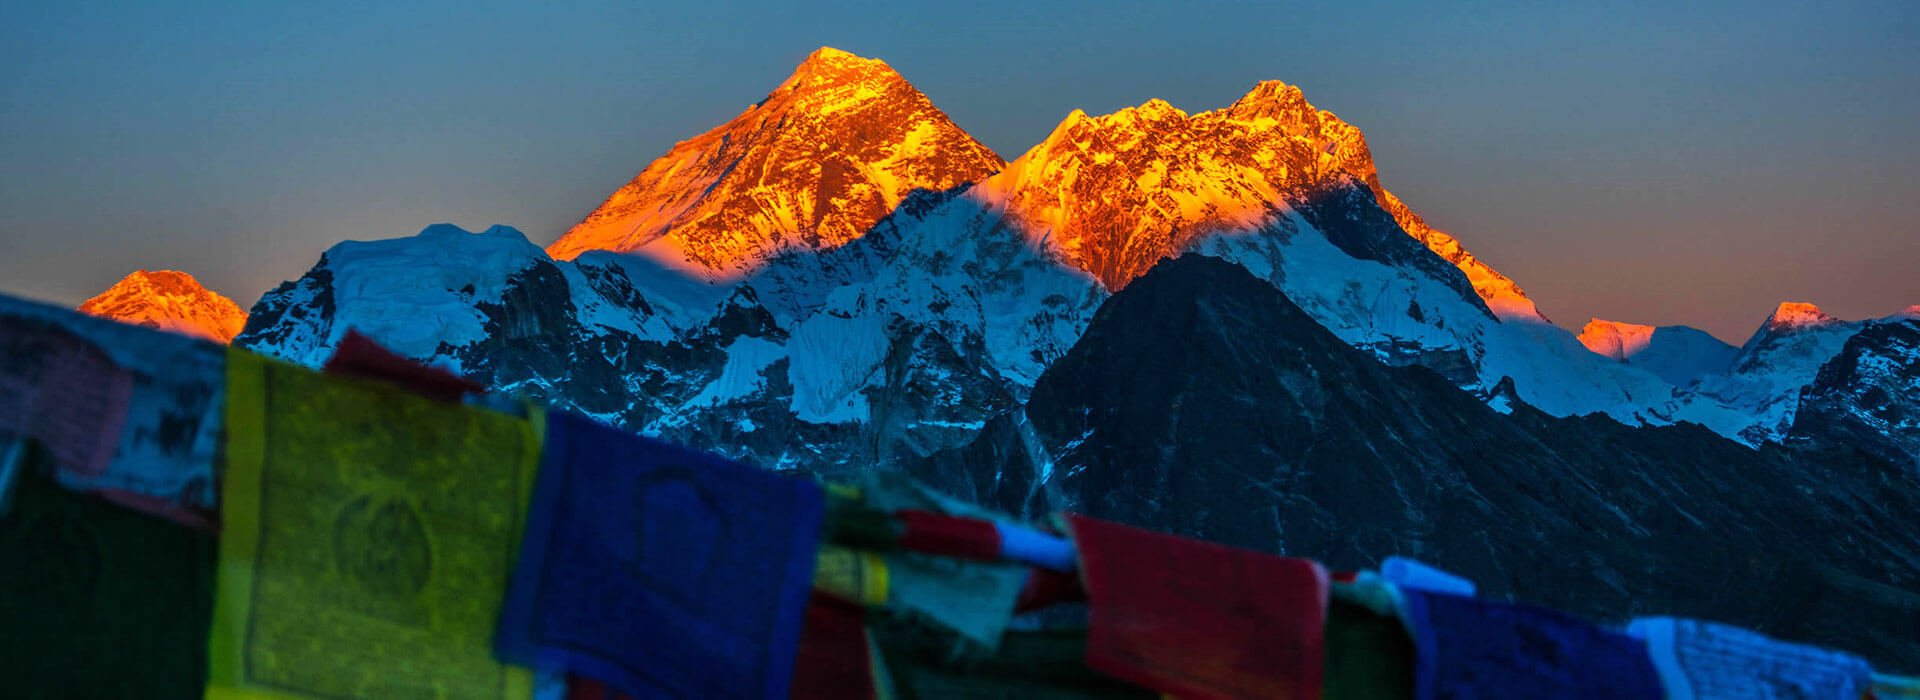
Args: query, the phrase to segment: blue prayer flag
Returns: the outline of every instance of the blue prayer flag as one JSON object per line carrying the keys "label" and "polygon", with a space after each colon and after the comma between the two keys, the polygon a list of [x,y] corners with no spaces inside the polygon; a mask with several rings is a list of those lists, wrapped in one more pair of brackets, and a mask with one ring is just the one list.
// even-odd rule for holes
{"label": "blue prayer flag", "polygon": [[528,514],[526,534],[501,618],[495,649],[505,661],[597,678],[635,697],[692,698],[782,698],[788,694],[824,511],[824,494],[814,482],[783,476],[554,412],[549,417],[544,458]]}
{"label": "blue prayer flag", "polygon": [[1640,698],[1655,700],[1663,697],[1662,685],[1642,642],[1552,610],[1426,591],[1402,589],[1405,619],[1416,648],[1415,691],[1418,699],[1497,697],[1532,698]]}

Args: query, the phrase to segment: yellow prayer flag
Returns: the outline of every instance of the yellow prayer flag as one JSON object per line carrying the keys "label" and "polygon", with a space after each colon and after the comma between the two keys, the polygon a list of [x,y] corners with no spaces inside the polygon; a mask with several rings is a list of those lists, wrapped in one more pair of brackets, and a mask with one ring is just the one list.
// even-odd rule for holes
{"label": "yellow prayer flag", "polygon": [[817,555],[813,586],[817,590],[847,601],[868,606],[883,606],[887,600],[889,579],[887,565],[879,554],[832,545],[822,545]]}
{"label": "yellow prayer flag", "polygon": [[532,688],[528,671],[497,663],[491,651],[492,635],[519,541],[527,495],[541,450],[530,420],[419,397],[382,383],[328,376],[235,349],[229,356],[227,469],[221,501],[223,522],[207,696],[211,698],[391,697],[528,698]]}

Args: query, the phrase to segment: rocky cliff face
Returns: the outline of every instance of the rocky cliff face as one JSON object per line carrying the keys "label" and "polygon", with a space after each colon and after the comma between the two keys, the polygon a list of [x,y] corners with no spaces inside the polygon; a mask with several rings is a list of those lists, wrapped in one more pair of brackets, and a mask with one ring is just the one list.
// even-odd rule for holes
{"label": "rocky cliff face", "polygon": [[1870,324],[1847,340],[1838,354],[1824,365],[1801,394],[1789,441],[1858,445],[1884,459],[1903,464],[1920,474],[1920,315],[1895,317]]}
{"label": "rocky cliff face", "polygon": [[644,254],[667,266],[714,279],[737,279],[783,251],[835,248],[859,237],[917,189],[941,191],[981,179],[1003,165],[999,157],[955,125],[923,95],[883,62],[824,47],[810,56],[767,97],[730,121],[673,147],[548,248],[554,258],[570,261],[589,249]]}
{"label": "rocky cliff face", "polygon": [[1103,304],[1079,342],[1041,377],[1024,407],[990,422],[976,441],[913,465],[914,474],[957,493],[1029,516],[1062,508],[1267,551],[1316,557],[1342,568],[1364,567],[1393,552],[1426,557],[1472,577],[1490,594],[1543,601],[1605,619],[1658,610],[1737,621],[1782,636],[1858,649],[1901,667],[1920,663],[1920,645],[1889,620],[1920,621],[1920,595],[1903,591],[1920,583],[1920,523],[1907,515],[1920,501],[1914,474],[1862,454],[1749,449],[1696,427],[1629,428],[1603,418],[1554,418],[1522,406],[1503,416],[1425,368],[1386,366],[1318,326],[1312,316],[1238,266],[1191,254],[1158,267]]}
{"label": "rocky cliff face", "polygon": [[183,334],[226,344],[240,331],[246,320],[246,313],[233,301],[207,289],[188,273],[168,270],[136,270],[100,294],[85,301],[77,310],[92,315]]}

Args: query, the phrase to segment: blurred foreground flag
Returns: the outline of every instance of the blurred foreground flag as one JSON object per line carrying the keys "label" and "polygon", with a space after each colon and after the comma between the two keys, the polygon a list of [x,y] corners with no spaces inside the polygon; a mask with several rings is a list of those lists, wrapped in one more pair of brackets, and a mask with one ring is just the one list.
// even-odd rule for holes
{"label": "blurred foreground flag", "polygon": [[1329,577],[1320,564],[1163,534],[1072,514],[1070,522],[1091,613],[1086,665],[1144,687],[1184,698],[1320,698],[1324,656],[1324,632],[1329,594]]}
{"label": "blurred foreground flag", "polygon": [[510,596],[502,611],[497,647],[502,659],[603,680],[614,690],[643,698],[783,698],[788,692],[812,581],[825,500],[819,485],[627,433],[577,417],[554,412],[547,423],[547,447]]}
{"label": "blurred foreground flag", "polygon": [[496,662],[491,652],[492,635],[520,537],[520,519],[540,449],[533,423],[525,419],[423,398],[388,384],[323,375],[235,350],[229,365],[228,465],[224,490],[219,584],[211,643],[210,697],[388,697],[521,698],[530,694],[530,673]]}

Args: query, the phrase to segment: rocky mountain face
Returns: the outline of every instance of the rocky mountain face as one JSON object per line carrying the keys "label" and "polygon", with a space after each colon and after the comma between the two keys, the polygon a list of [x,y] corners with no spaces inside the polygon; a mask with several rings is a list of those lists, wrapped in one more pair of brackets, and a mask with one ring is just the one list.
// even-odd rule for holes
{"label": "rocky mountain face", "polygon": [[555,259],[570,260],[591,249],[646,255],[667,266],[714,279],[736,279],[783,251],[833,249],[859,237],[917,189],[941,191],[976,181],[1002,167],[1002,159],[955,125],[923,95],[883,62],[824,47],[810,56],[767,97],[730,121],[696,137],[676,144],[547,249]]}
{"label": "rocky mountain face", "polygon": [[1158,100],[1103,116],[1071,113],[1045,140],[1005,167],[883,63],[822,48],[762,102],[726,124],[675,147],[544,253],[511,228],[477,234],[435,226],[415,238],[338,245],[307,276],[263,297],[242,343],[299,361],[317,364],[350,325],[401,351],[640,430],[675,437],[768,465],[820,468],[914,459],[968,440],[992,416],[1024,400],[1042,371],[1072,346],[1102,300],[1164,258],[1196,251],[1235,262],[1275,287],[1335,336],[1389,364],[1426,366],[1501,411],[1520,403],[1554,416],[1604,414],[1629,424],[1698,423],[1753,446],[1786,437],[1801,390],[1861,325],[1830,319],[1808,305],[1787,304],[1718,372],[1726,346],[1690,330],[1590,324],[1587,345],[1541,318],[1523,292],[1427,224],[1384,188],[1361,132],[1278,81],[1262,82],[1225,109],[1190,114]]}
{"label": "rocky mountain face", "polygon": [[1356,568],[1395,552],[1424,556],[1478,578],[1487,588],[1611,618],[1649,609],[1727,619],[1786,636],[1856,648],[1913,665],[1915,641],[1886,632],[1916,619],[1917,548],[1910,432],[1916,382],[1905,328],[1839,321],[1787,304],[1739,351],[1680,332],[1608,323],[1579,338],[1546,322],[1519,288],[1428,225],[1383,187],[1361,133],[1279,82],[1262,83],[1228,107],[1192,115],[1158,100],[1100,117],[1073,112],[1040,144],[1003,166],[882,63],[822,49],[765,100],[726,125],[677,146],[546,250],[513,229],[431,226],[414,236],[335,245],[310,271],[261,297],[234,344],[317,366],[351,327],[408,356],[623,427],[763,465],[842,478],[870,469],[909,469],[945,488],[1028,515],[1060,507]]}
{"label": "rocky mountain face", "polygon": [[1920,526],[1911,516],[1920,499],[1916,473],[1859,452],[1746,448],[1695,426],[1630,428],[1603,417],[1556,418],[1521,405],[1505,416],[1425,367],[1390,367],[1319,326],[1313,315],[1239,265],[1189,254],[1155,268],[1104,303],[1076,344],[1044,372],[1023,407],[992,419],[975,440],[908,466],[912,473],[950,491],[1030,517],[1062,508],[1262,550],[1319,558],[1340,569],[1367,566],[1394,552],[1424,557],[1477,580],[1487,594],[1537,600],[1608,620],[1656,610],[1734,621],[1780,636],[1860,650],[1894,668],[1920,667],[1920,641],[1905,634],[1920,618]]}
{"label": "rocky mountain face", "polygon": [[168,270],[136,270],[103,292],[85,301],[78,309],[82,313],[148,327],[175,332],[224,344],[230,341],[243,327],[247,314],[232,300],[207,289],[188,273]]}
{"label": "rocky mountain face", "polygon": [[1780,441],[1792,426],[1802,390],[1811,384],[1821,367],[1838,354],[1847,340],[1866,326],[1866,322],[1849,322],[1827,315],[1811,304],[1790,302],[1781,304],[1740,349],[1724,372],[1704,375],[1682,395],[1678,418],[1700,423],[1721,434],[1751,444]]}
{"label": "rocky mountain face", "polygon": [[1611,321],[1594,318],[1585,325],[1578,337],[1580,343],[1596,354],[1643,368],[1677,387],[1686,387],[1703,376],[1723,373],[1729,370],[1738,349],[1701,330],[1686,326],[1651,326]]}
{"label": "rocky mountain face", "polygon": [[1800,395],[1789,442],[1857,445],[1881,458],[1905,465],[1920,474],[1920,312],[1871,323],[1847,340],[1838,354],[1824,365]]}

